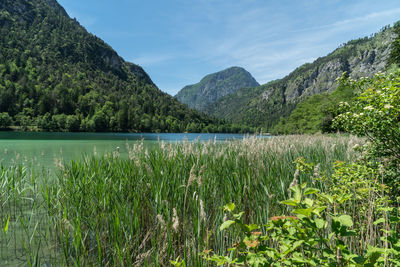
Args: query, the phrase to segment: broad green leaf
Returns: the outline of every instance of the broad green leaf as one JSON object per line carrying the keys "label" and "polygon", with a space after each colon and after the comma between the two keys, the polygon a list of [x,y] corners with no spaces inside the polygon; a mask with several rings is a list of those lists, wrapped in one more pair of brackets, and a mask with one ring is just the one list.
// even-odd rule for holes
{"label": "broad green leaf", "polygon": [[304,202],[308,207],[312,207],[314,203],[314,201],[312,199],[308,198],[307,197],[304,201]]}
{"label": "broad green leaf", "polygon": [[329,203],[333,204],[334,200],[333,196],[323,193],[318,194],[324,199],[329,201]]}
{"label": "broad green leaf", "polygon": [[326,206],[322,206],[314,208],[313,213],[314,213],[319,216],[320,216],[320,212],[321,212],[327,208]]}
{"label": "broad green leaf", "polygon": [[310,208],[306,209],[297,209],[293,210],[293,213],[303,215],[307,217],[310,216],[310,215],[312,211],[312,209]]}
{"label": "broad green leaf", "polygon": [[345,202],[346,201],[352,197],[354,195],[352,194],[347,194],[343,195],[338,198],[338,202],[341,203]]}
{"label": "broad green leaf", "polygon": [[292,198],[287,200],[281,201],[281,205],[282,204],[293,206],[296,206],[298,203],[294,201],[294,198],[293,200]]}
{"label": "broad green leaf", "polygon": [[296,185],[293,191],[294,191],[294,200],[296,203],[300,203],[301,201],[301,196],[302,198],[301,191],[301,190],[299,186],[300,185]]}
{"label": "broad green leaf", "polygon": [[337,221],[339,221],[341,225],[348,226],[346,227],[351,227],[353,226],[353,222],[351,216],[347,215],[342,215],[338,217],[337,216]]}
{"label": "broad green leaf", "polygon": [[389,212],[393,211],[393,207],[386,207],[379,209],[382,211]]}
{"label": "broad green leaf", "polygon": [[320,189],[312,188],[306,188],[304,191],[304,195],[314,194],[320,191],[318,190]]}
{"label": "broad green leaf", "polygon": [[315,221],[317,228],[320,229],[324,228],[326,222],[325,221],[325,220],[317,218],[316,217]]}
{"label": "broad green leaf", "polygon": [[222,224],[221,225],[219,228],[220,232],[221,231],[227,228],[233,224],[236,223],[234,222],[236,221],[228,220],[226,221]]}
{"label": "broad green leaf", "polygon": [[358,257],[354,257],[353,259],[356,263],[361,264],[365,262],[365,259],[361,256],[356,256]]}
{"label": "broad green leaf", "polygon": [[234,218],[238,220],[240,220],[240,219],[244,213],[245,212],[241,212],[237,214],[233,214]]}
{"label": "broad green leaf", "polygon": [[235,204],[233,203],[228,203],[230,204],[226,204],[224,207],[224,210],[227,211],[233,212],[235,208]]}
{"label": "broad green leaf", "polygon": [[297,252],[298,253],[293,253],[293,257],[292,255],[293,260],[297,263],[307,263],[307,261],[302,254],[301,254]]}
{"label": "broad green leaf", "polygon": [[252,266],[258,267],[259,266],[265,266],[268,262],[267,258],[263,255],[262,254],[248,253],[247,257],[248,263]]}
{"label": "broad green leaf", "polygon": [[295,242],[294,242],[292,247],[292,251],[296,250],[299,246],[305,242],[304,240],[299,240]]}
{"label": "broad green leaf", "polygon": [[385,221],[385,219],[383,218],[381,218],[377,220],[372,224],[376,225],[380,223],[384,223]]}
{"label": "broad green leaf", "polygon": [[249,225],[245,225],[249,232],[251,232],[252,231],[261,228],[256,224],[251,224]]}
{"label": "broad green leaf", "polygon": [[335,234],[336,233],[331,233],[328,235],[328,239],[331,240],[332,238]]}

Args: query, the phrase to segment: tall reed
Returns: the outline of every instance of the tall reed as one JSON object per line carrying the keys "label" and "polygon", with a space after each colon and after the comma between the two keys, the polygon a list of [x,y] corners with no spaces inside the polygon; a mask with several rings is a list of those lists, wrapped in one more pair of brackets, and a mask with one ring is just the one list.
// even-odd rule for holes
{"label": "tall reed", "polygon": [[[238,233],[234,232],[230,235],[221,234],[217,229],[223,221],[223,214],[220,207],[229,202],[237,203],[238,209],[245,211],[247,222],[262,223],[270,216],[286,212],[278,202],[287,198],[289,184],[293,182],[296,171],[293,161],[301,156],[318,166],[319,172],[330,174],[333,160],[350,161],[356,156],[351,148],[361,140],[354,137],[326,136],[291,136],[262,139],[251,137],[239,141],[221,142],[186,142],[175,144],[160,142],[158,146],[148,150],[141,142],[130,146],[129,159],[120,158],[118,154],[101,157],[89,157],[66,164],[54,186],[47,187],[49,202],[46,206],[56,226],[58,243],[61,247],[64,265],[135,265],[139,266],[152,265],[168,265],[169,260],[180,256],[191,266],[206,265],[198,254],[206,248],[210,248],[223,255]],[[299,182],[313,182],[320,186],[317,181],[310,181],[310,176],[296,175]]]}
{"label": "tall reed", "polygon": [[[0,266],[19,266],[23,265],[32,266],[39,266],[45,263],[56,262],[57,256],[57,249],[55,246],[55,230],[52,226],[51,219],[48,215],[44,206],[42,195],[42,186],[47,176],[46,171],[34,171],[26,166],[21,165],[9,166],[11,167],[0,166]],[[45,179],[40,183],[40,178]]]}

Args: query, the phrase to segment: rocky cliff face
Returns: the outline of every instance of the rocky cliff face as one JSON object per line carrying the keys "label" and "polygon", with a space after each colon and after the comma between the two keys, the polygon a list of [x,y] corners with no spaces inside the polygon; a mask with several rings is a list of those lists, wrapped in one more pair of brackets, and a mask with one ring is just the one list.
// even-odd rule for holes
{"label": "rocky cliff face", "polygon": [[330,92],[336,89],[338,85],[336,79],[342,75],[345,71],[349,74],[351,78],[358,78],[364,76],[370,76],[380,71],[384,70],[390,51],[390,45],[395,35],[392,28],[388,27],[373,36],[351,41],[335,50],[327,56],[319,58],[312,63],[304,64],[282,79],[265,84],[250,90],[241,89],[231,94],[221,98],[204,109],[206,113],[218,117],[231,120],[235,122],[247,123],[254,126],[263,126],[269,128],[279,121],[280,117],[289,115],[298,103],[310,96],[326,92]]}
{"label": "rocky cliff face", "polygon": [[222,71],[205,76],[199,83],[192,85],[186,86],[175,96],[179,101],[186,104],[190,107],[195,109],[202,110],[209,104],[214,102],[224,96],[232,93],[241,88],[248,87],[255,87],[259,85],[255,79],[251,75],[251,74],[244,69],[239,67],[232,67]]}
{"label": "rocky cliff face", "polygon": [[383,41],[374,40],[376,41],[371,40],[370,45],[364,48],[364,46],[354,47],[354,54],[344,59],[340,57],[334,57],[335,54],[340,54],[341,50],[340,49],[332,54],[333,58],[310,69],[308,73],[303,77],[288,81],[285,96],[288,101],[295,101],[299,97],[304,97],[328,91],[329,92],[337,88],[336,79],[342,75],[345,71],[349,73],[352,78],[357,78],[370,76],[379,71],[383,71],[390,52],[390,48],[389,46],[392,33],[388,32],[376,38]]}

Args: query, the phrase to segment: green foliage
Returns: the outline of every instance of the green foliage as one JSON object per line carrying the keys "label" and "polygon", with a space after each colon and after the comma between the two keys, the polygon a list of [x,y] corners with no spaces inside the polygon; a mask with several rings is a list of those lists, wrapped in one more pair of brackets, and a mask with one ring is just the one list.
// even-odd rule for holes
{"label": "green foliage", "polygon": [[388,65],[389,66],[393,64],[395,64],[398,66],[400,66],[400,21],[396,23],[395,24],[393,28],[394,28],[395,38],[393,42],[392,43],[391,51],[389,56]]}
{"label": "green foliage", "polygon": [[400,69],[394,69],[385,74],[378,74],[374,77],[370,79],[361,79],[357,81],[351,81],[348,84],[355,88],[364,88],[364,92],[359,95],[351,104],[345,102],[341,104],[340,111],[342,113],[335,118],[334,124],[346,131],[367,137],[369,144],[363,148],[364,156],[367,160],[376,158],[379,160],[377,168],[381,168],[386,180],[396,189],[399,182],[400,166],[400,73]]}
{"label": "green foliage", "polygon": [[[70,19],[59,4],[50,4],[44,0],[33,1],[23,0],[7,0],[0,3],[0,33],[2,37],[0,41],[0,112],[7,112],[16,124],[23,130],[34,127],[47,131],[95,131],[176,132],[191,131],[204,132],[212,129],[218,132],[220,125],[232,130],[238,128],[195,111],[191,110],[157,88],[143,69],[120,58],[114,50],[97,37],[89,33],[74,20]],[[244,127],[239,126],[238,131],[246,131]],[[214,127],[205,128],[209,125]]]}
{"label": "green foliage", "polygon": [[216,101],[223,96],[230,94],[242,88],[247,87],[253,88],[259,85],[255,79],[251,75],[251,74],[244,69],[239,67],[232,67],[225,70],[205,76],[199,83],[187,86],[180,90],[175,97],[181,102],[188,105],[190,107],[199,110],[204,110],[207,105]]}
{"label": "green foliage", "polygon": [[[337,89],[330,93],[316,94],[299,103],[291,113],[289,117],[285,118],[281,117],[280,121],[272,130],[273,133],[285,134],[292,133],[302,134],[306,133],[327,132],[331,132],[335,129],[331,128],[333,119],[337,114],[337,110],[339,106],[339,103],[344,101],[351,102],[353,98],[357,95],[357,91],[352,86],[348,86],[345,82],[341,82]],[[343,77],[348,77],[345,73]]]}
{"label": "green foliage", "polygon": [[[137,143],[130,147],[129,159],[123,159],[116,154],[108,157],[88,158],[65,165],[55,184],[47,187],[53,194],[49,205],[51,213],[59,230],[59,246],[67,251],[62,261],[67,263],[78,262],[82,265],[163,265],[169,263],[179,266],[203,266],[207,264],[198,254],[208,247],[222,254],[233,239],[237,238],[237,232],[225,237],[223,232],[219,232],[219,224],[224,222],[220,207],[224,203],[236,202],[237,207],[232,204],[224,206],[226,210],[243,209],[246,213],[239,213],[232,221],[239,219],[250,220],[260,223],[275,213],[284,212],[287,208],[278,206],[279,201],[286,198],[287,188],[291,181],[295,170],[292,162],[301,155],[316,164],[320,164],[321,170],[330,173],[332,164],[329,160],[338,154],[343,161],[352,156],[348,152],[348,143],[356,140],[344,137],[290,137],[262,139],[253,137],[244,140],[225,143],[185,143],[178,145],[160,143],[152,149],[144,147],[142,143]],[[308,181],[308,177],[301,175],[297,179]],[[221,228],[228,227],[232,222],[228,221]],[[255,209],[261,205],[265,209]]]}
{"label": "green foliage", "polygon": [[221,256],[207,251],[202,255],[206,260],[216,262],[220,265],[284,266],[397,266],[400,262],[400,237],[399,233],[400,211],[398,207],[399,193],[398,189],[400,141],[399,137],[400,129],[400,89],[400,71],[395,69],[386,74],[379,73],[371,79],[364,78],[352,82],[345,76],[341,81],[355,90],[363,91],[351,104],[342,103],[340,111],[343,112],[335,118],[334,124],[350,132],[366,136],[369,143],[357,148],[362,152],[359,159],[354,163],[348,164],[341,162],[335,163],[333,176],[311,174],[314,167],[303,158],[296,160],[298,170],[309,174],[313,185],[320,184],[320,189],[308,187],[306,183],[299,184],[296,176],[291,184],[291,197],[280,203],[292,207],[290,216],[286,215],[271,217],[266,224],[250,225],[241,220],[243,213],[234,213],[235,206],[231,204],[226,209],[234,219],[225,220],[221,227],[221,231],[235,224],[243,233],[238,242],[229,249],[230,256]]}
{"label": "green foliage", "polygon": [[12,119],[7,112],[3,112],[1,113],[0,114],[0,128],[6,128],[12,124]]}
{"label": "green foliage", "polygon": [[[220,232],[234,225],[243,233],[240,240],[228,249],[229,256],[220,256],[207,250],[201,254],[208,261],[216,262],[218,265],[243,266],[375,266],[389,263],[394,265],[398,264],[400,253],[398,230],[398,223],[400,218],[394,208],[387,208],[387,200],[380,198],[384,192],[380,186],[373,180],[376,175],[373,169],[357,164],[347,165],[343,163],[338,163],[335,168],[334,178],[330,182],[325,192],[309,187],[305,184],[297,184],[290,188],[293,197],[280,203],[292,207],[291,215],[276,216],[270,217],[266,224],[259,225],[243,223],[243,212],[235,213],[235,205],[231,204],[224,207],[232,219],[225,221],[220,228]],[[311,170],[312,165],[301,159],[297,161],[298,169]],[[372,220],[376,233],[368,233],[368,224]],[[383,223],[383,229],[374,226]],[[345,213],[354,210],[352,216]],[[385,224],[389,219],[391,224]]]}

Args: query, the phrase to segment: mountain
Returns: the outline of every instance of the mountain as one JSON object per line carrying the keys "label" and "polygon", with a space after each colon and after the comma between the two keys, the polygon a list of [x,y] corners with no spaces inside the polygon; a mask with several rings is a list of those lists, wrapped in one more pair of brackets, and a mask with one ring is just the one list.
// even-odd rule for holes
{"label": "mountain", "polygon": [[356,97],[359,92],[355,92],[352,87],[346,86],[344,82],[332,92],[326,92],[319,94],[315,94],[300,101],[296,106],[289,116],[285,118],[281,117],[278,124],[271,129],[271,132],[283,134],[298,134],[322,132],[331,132],[336,130],[331,128],[333,118],[338,115],[337,111],[340,102],[346,102],[351,103],[354,97]]}
{"label": "mountain", "polygon": [[147,73],[139,66],[125,61],[108,45],[97,37],[87,32],[75,19],[71,19],[63,8],[54,0],[0,0],[0,121],[1,127],[15,125],[19,129],[38,129],[53,131],[144,131],[170,132],[193,131],[205,131],[208,125],[216,130],[222,127],[220,122],[188,108],[169,95],[160,91],[152,81]]}
{"label": "mountain", "polygon": [[265,130],[269,131],[275,127],[280,121],[289,116],[299,103],[316,94],[328,94],[334,92],[338,85],[336,79],[346,72],[354,79],[364,76],[370,76],[379,71],[384,71],[390,52],[391,43],[394,37],[394,32],[392,27],[386,26],[378,33],[371,36],[350,41],[338,48],[327,56],[319,58],[312,63],[308,63],[301,66],[285,77],[268,83],[255,88],[243,88],[218,100],[204,108],[205,113],[218,117],[254,126],[261,127]]}
{"label": "mountain", "polygon": [[180,90],[175,97],[181,102],[188,105],[190,107],[199,110],[203,110],[208,105],[215,102],[222,97],[230,94],[244,87],[254,87],[259,86],[258,82],[254,79],[250,73],[244,69],[239,67],[232,67],[222,71],[205,76],[199,83],[193,85],[189,85]]}

